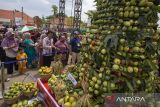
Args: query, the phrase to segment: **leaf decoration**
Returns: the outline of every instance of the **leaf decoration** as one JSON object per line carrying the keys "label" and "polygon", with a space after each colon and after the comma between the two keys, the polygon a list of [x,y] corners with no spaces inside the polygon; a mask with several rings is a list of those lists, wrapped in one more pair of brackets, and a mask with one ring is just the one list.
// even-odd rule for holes
{"label": "leaf decoration", "polygon": [[150,32],[143,32],[143,37],[147,39],[148,38],[152,38],[152,35],[154,35]]}
{"label": "leaf decoration", "polygon": [[132,41],[136,41],[140,39],[141,37],[140,33],[135,32],[131,31],[127,31],[126,34],[127,35],[126,38],[129,43]]}
{"label": "leaf decoration", "polygon": [[134,90],[133,86],[132,85],[127,79],[123,77],[118,77],[120,78],[115,78],[117,79],[113,81],[116,82],[121,81],[125,81],[126,84],[130,91],[133,92]]}
{"label": "leaf decoration", "polygon": [[134,91],[133,87],[129,81],[125,79],[126,84],[130,91],[133,92]]}
{"label": "leaf decoration", "polygon": [[102,58],[100,57],[101,56],[97,54],[99,53],[94,53],[93,57],[94,55],[94,59],[96,63],[98,68],[100,68],[102,60]]}
{"label": "leaf decoration", "polygon": [[147,13],[145,17],[147,18],[148,22],[151,22],[156,23],[158,19],[157,12],[156,8],[152,8],[155,10],[148,12],[148,15]]}
{"label": "leaf decoration", "polygon": [[152,43],[149,41],[147,42],[146,40],[146,44],[145,49],[149,56],[152,54],[152,55],[155,54],[156,48],[157,47],[154,47]]}
{"label": "leaf decoration", "polygon": [[150,60],[146,60],[146,61],[150,67],[153,71],[157,70],[157,66]]}
{"label": "leaf decoration", "polygon": [[144,69],[145,72],[149,72],[151,70],[151,66],[150,68],[149,64],[147,60],[144,60],[142,65]]}
{"label": "leaf decoration", "polygon": [[111,36],[107,36],[104,41],[104,45],[105,44],[104,46],[106,47],[106,49],[110,50],[112,48],[117,48],[118,44],[118,36],[116,35],[109,35]]}
{"label": "leaf decoration", "polygon": [[160,55],[160,39],[158,42],[157,51],[158,55]]}
{"label": "leaf decoration", "polygon": [[140,16],[138,20],[138,22],[141,27],[145,27],[146,26],[148,22],[146,18],[144,17],[146,16]]}

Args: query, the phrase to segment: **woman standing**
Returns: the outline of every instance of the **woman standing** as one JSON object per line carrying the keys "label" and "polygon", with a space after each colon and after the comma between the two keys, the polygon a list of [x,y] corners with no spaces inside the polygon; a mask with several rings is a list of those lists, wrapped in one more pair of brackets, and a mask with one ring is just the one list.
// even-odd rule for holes
{"label": "woman standing", "polygon": [[[14,61],[16,60],[16,56],[18,51],[19,46],[18,45],[18,41],[14,36],[13,32],[7,32],[5,35],[4,41],[3,39],[1,46],[2,44],[3,49],[5,50],[6,56],[6,60],[7,62]],[[7,72],[9,75],[13,74],[13,65],[15,65],[15,68],[17,71],[18,67],[16,66],[16,62],[15,64],[11,63],[7,63],[9,64],[6,64],[7,68]]]}
{"label": "woman standing", "polygon": [[57,48],[53,45],[53,40],[52,35],[53,37],[53,32],[52,31],[48,31],[47,34],[47,38],[46,36],[43,40],[43,66],[47,66],[50,67],[52,59],[52,54],[53,56],[52,49],[52,48],[56,48],[55,49]]}
{"label": "woman standing", "polygon": [[62,62],[64,66],[67,65],[67,62],[68,58],[67,60],[68,56],[67,56],[69,51],[69,47],[67,43],[66,38],[65,36],[61,36],[59,41],[56,42],[55,45],[59,50],[59,53],[62,54],[62,59],[63,57]]}
{"label": "woman standing", "polygon": [[30,33],[26,33],[24,34],[25,40],[23,41],[24,49],[24,50],[28,57],[28,67],[31,68],[35,68],[36,67],[36,63],[35,62],[37,58],[35,57],[37,56],[35,48],[36,44],[33,44],[35,43],[31,40],[31,36]]}

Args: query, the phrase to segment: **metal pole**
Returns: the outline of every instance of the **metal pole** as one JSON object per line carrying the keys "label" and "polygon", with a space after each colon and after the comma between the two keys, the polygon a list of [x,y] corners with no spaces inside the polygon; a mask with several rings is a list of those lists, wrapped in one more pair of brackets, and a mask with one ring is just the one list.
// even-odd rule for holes
{"label": "metal pole", "polygon": [[14,24],[14,9],[13,11],[13,16],[12,23],[12,27]]}
{"label": "metal pole", "polygon": [[2,85],[1,87],[2,91],[1,89],[2,93],[2,97],[4,94],[5,87],[4,78],[4,62],[2,62],[2,66],[1,77],[1,84],[2,82],[1,86]]}
{"label": "metal pole", "polygon": [[72,4],[71,13],[71,28],[73,25],[73,4],[74,0],[72,0]]}
{"label": "metal pole", "polygon": [[16,25],[15,19],[16,15],[16,8],[14,11],[14,25]]}
{"label": "metal pole", "polygon": [[22,8],[22,25],[23,23],[23,6]]}

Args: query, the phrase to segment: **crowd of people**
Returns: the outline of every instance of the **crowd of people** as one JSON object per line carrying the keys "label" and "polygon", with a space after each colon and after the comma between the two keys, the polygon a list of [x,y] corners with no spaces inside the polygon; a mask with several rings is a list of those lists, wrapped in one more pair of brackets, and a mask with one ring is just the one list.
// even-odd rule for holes
{"label": "crowd of people", "polygon": [[[10,28],[5,31],[7,32],[0,32],[0,62],[5,62],[5,67],[7,70],[7,74],[10,78],[13,74],[14,69],[18,71],[19,71],[20,74],[26,73],[25,72],[28,67],[30,69],[39,67],[43,66],[47,66],[50,67],[51,63],[54,59],[55,54],[61,54],[62,56],[62,62],[64,66],[68,65],[69,64],[74,64],[80,61],[81,39],[80,40],[81,35],[79,31],[74,31],[73,36],[74,37],[70,37],[66,32],[60,33],[58,36],[55,31],[49,30],[37,31],[33,34],[32,32],[26,32],[22,34],[19,33]],[[72,61],[68,61],[68,57],[70,60]],[[69,56],[70,56],[72,57],[70,59]]]}

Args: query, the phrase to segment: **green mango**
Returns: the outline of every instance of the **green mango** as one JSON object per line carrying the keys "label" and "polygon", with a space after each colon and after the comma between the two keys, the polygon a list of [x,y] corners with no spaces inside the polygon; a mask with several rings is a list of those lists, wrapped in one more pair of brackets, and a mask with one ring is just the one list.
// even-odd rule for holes
{"label": "green mango", "polygon": [[129,11],[125,11],[124,13],[124,17],[128,17],[129,15]]}
{"label": "green mango", "polygon": [[24,106],[28,104],[28,101],[26,100],[24,100],[23,103]]}
{"label": "green mango", "polygon": [[42,104],[38,104],[38,106],[36,107],[43,107],[43,105]]}
{"label": "green mango", "polygon": [[16,104],[14,104],[10,107],[17,107],[19,105]]}
{"label": "green mango", "polygon": [[24,103],[20,102],[19,101],[18,106],[23,106],[23,104]]}

